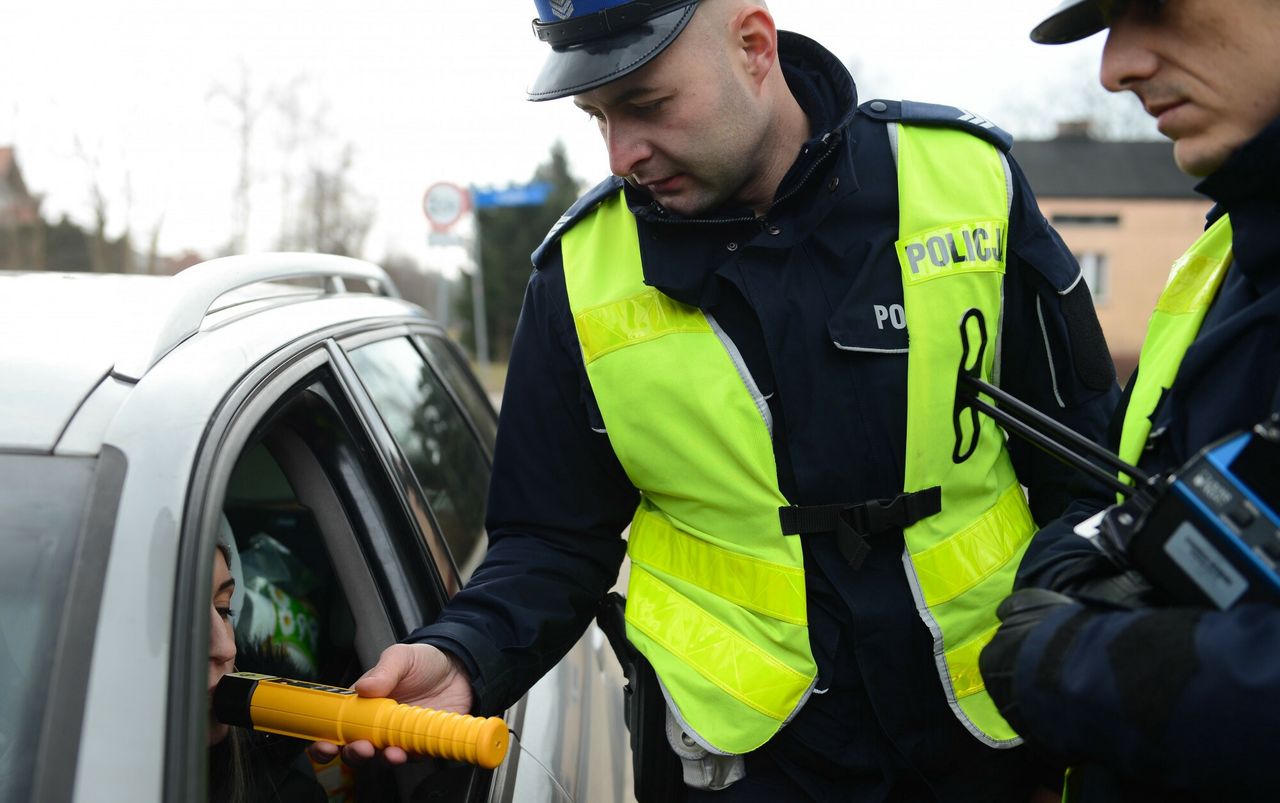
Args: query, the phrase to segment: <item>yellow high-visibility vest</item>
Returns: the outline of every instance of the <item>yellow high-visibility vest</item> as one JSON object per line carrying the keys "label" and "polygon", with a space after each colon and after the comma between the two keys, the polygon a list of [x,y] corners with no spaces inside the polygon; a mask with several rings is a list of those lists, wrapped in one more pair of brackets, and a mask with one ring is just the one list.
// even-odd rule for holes
{"label": "yellow high-visibility vest", "polygon": [[[627,545],[632,565],[626,612],[627,636],[653,665],[675,714],[688,734],[713,752],[739,755],[761,746],[799,711],[811,692],[817,675],[808,635],[804,568],[800,540],[782,534],[778,510],[789,505],[778,485],[767,405],[733,345],[712,318],[645,285],[634,216],[618,191],[564,233],[561,246],[569,301],[588,374],[612,447],[641,497]],[[966,310],[979,309],[998,333],[1010,199],[1006,168],[999,150],[953,129],[894,125],[900,192],[899,253],[910,342],[907,397],[908,415],[905,491],[942,486],[942,512],[906,528],[903,563],[923,620],[934,635],[939,676],[956,715],[980,740],[997,747],[1019,742],[985,694],[976,658],[997,625],[993,609],[1011,589],[1014,572],[1034,527],[997,426],[983,426],[973,454],[961,464],[952,463],[952,409],[961,350],[959,324]],[[987,348],[980,375],[991,382],[996,348]]]}
{"label": "yellow high-visibility vest", "polygon": [[[1224,215],[1210,226],[1172,267],[1165,287],[1152,314],[1140,354],[1138,371],[1123,422],[1119,452],[1121,458],[1132,465],[1138,464],[1152,426],[1151,418],[1165,390],[1171,386],[1185,354],[1195,337],[1233,259],[1232,228],[1228,217]],[[1126,475],[1120,474],[1122,480],[1131,481]]]}

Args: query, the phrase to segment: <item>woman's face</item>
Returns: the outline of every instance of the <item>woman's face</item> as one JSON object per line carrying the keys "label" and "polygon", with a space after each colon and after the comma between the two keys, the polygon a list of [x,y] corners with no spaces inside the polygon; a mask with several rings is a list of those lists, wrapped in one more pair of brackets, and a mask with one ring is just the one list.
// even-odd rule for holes
{"label": "woman's face", "polygon": [[[233,628],[231,621],[231,598],[236,585],[222,550],[217,550],[214,561],[212,589],[209,654],[209,692],[211,701],[213,691],[220,679],[232,670],[236,653]],[[219,722],[210,713],[210,725],[208,745],[212,746],[225,739],[230,727]]]}

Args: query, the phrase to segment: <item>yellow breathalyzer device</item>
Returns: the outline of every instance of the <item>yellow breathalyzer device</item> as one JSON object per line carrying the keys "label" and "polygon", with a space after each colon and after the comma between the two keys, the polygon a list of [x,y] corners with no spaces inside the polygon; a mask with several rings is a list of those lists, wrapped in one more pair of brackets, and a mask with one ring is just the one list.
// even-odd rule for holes
{"label": "yellow breathalyzer device", "polygon": [[498,767],[507,752],[509,730],[501,717],[484,718],[402,704],[388,698],[359,697],[354,690],[247,672],[235,672],[222,677],[213,694],[213,715],[225,724],[315,741],[325,741],[340,745],[366,739],[379,749],[395,745],[409,752],[471,763],[490,769]]}

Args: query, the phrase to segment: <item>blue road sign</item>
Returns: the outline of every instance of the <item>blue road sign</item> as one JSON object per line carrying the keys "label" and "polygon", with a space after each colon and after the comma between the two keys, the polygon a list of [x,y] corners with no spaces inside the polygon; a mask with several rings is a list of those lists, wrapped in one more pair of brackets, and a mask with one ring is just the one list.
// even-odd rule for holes
{"label": "blue road sign", "polygon": [[549,195],[553,187],[550,182],[536,182],[525,185],[508,187],[503,189],[493,189],[471,188],[471,196],[473,207],[477,209],[496,207],[539,205],[543,203]]}

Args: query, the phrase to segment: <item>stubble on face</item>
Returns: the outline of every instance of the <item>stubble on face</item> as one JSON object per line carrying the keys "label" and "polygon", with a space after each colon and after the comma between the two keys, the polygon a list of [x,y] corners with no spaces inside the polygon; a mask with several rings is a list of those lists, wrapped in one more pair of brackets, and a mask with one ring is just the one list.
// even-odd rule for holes
{"label": "stubble on face", "polygon": [[1194,176],[1206,176],[1216,171],[1238,149],[1280,114],[1280,72],[1275,66],[1280,47],[1280,0],[1171,0],[1158,15],[1144,17],[1135,12],[1113,21],[1104,53],[1103,82],[1111,91],[1133,90],[1164,135],[1174,140],[1174,157],[1180,169]]}
{"label": "stubble on face", "polygon": [[[762,158],[768,146],[769,105],[753,93],[735,46],[733,20],[741,8],[753,5],[743,0],[703,0],[688,27],[664,53],[636,72],[602,88],[576,97],[574,102],[594,116],[609,149],[612,170],[635,186],[642,188],[666,209],[686,217],[701,216],[726,207],[753,206],[758,202]],[[658,111],[647,109],[653,99],[664,100]]]}

